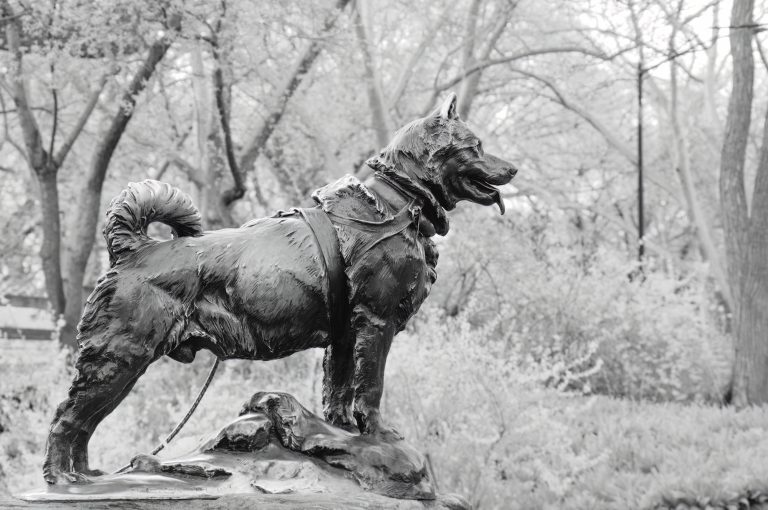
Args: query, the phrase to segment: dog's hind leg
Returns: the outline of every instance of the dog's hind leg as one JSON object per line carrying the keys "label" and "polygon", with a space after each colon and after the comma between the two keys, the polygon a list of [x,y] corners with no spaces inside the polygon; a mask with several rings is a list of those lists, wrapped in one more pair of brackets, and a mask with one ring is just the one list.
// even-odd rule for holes
{"label": "dog's hind leg", "polygon": [[85,347],[81,352],[76,365],[78,374],[70,389],[68,398],[59,406],[49,434],[43,471],[45,480],[49,483],[72,483],[87,480],[83,475],[90,472],[87,463],[88,441],[97,426],[124,398],[147,367],[155,358],[155,350],[135,342],[123,334],[102,345]]}
{"label": "dog's hind leg", "polygon": [[130,392],[137,381],[145,371],[148,363],[143,368],[130,379],[128,383],[119,394],[109,398],[105,404],[96,411],[87,419],[82,428],[75,437],[71,447],[72,464],[74,472],[92,476],[99,476],[105,474],[103,471],[90,469],[88,459],[88,444],[90,439],[99,423],[115,409],[125,398]]}

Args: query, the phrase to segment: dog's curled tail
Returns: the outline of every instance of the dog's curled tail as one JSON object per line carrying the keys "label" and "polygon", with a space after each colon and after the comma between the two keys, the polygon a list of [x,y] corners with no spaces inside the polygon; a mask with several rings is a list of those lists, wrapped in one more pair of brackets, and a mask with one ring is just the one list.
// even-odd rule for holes
{"label": "dog's curled tail", "polygon": [[106,214],[107,218],[104,233],[110,258],[110,264],[114,267],[120,257],[154,241],[147,234],[147,226],[153,222],[161,222],[172,228],[176,237],[200,235],[203,231],[200,213],[187,194],[168,184],[153,180],[145,180],[137,183],[132,183],[112,200]]}

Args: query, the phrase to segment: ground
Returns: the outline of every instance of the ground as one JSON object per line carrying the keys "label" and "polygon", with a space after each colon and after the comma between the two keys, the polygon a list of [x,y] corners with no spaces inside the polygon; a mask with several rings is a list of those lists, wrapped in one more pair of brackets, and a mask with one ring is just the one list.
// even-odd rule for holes
{"label": "ground", "polygon": [[[465,415],[451,408],[440,392],[451,387],[450,381],[421,397],[419,408],[434,421],[424,425],[410,411],[403,394],[423,371],[408,372],[419,354],[395,345],[388,367],[388,415],[412,443],[421,445],[430,458],[442,491],[458,493],[480,508],[561,509],[603,509],[655,508],[667,501],[687,501],[691,507],[758,508],[768,484],[768,408],[753,408],[744,410],[689,404],[635,402],[598,396],[575,395],[529,387],[510,387],[498,392],[501,421],[486,430],[482,429],[493,417],[473,425],[468,408]],[[40,342],[28,345],[6,341],[0,355],[0,468],[5,474],[0,486],[14,494],[42,487],[40,469],[45,433],[56,399],[62,397],[68,375],[55,367],[65,361],[50,344]],[[189,367],[168,363],[154,367],[122,408],[105,425],[110,433],[126,439],[118,445],[106,441],[100,430],[94,440],[96,466],[115,468],[131,455],[148,450],[184,410],[202,379],[209,360],[203,359]],[[178,449],[195,443],[197,433],[207,431],[224,400],[242,402],[261,384],[275,384],[249,372],[253,384],[238,396],[237,368],[223,370],[204,403],[179,439]],[[169,404],[149,389],[186,377],[188,392]],[[292,359],[294,366],[313,367],[314,357]],[[287,383],[311,393],[312,379]],[[137,424],[155,434],[147,439],[135,435]],[[457,406],[478,396],[452,394]],[[111,458],[113,466],[102,464],[105,457]]]}

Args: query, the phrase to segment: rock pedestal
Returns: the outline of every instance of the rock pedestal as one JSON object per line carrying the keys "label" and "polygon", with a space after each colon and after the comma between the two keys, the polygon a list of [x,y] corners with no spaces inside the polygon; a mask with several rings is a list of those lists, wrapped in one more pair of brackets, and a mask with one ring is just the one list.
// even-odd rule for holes
{"label": "rock pedestal", "polygon": [[179,458],[165,459],[144,455],[133,458],[129,469],[121,473],[96,477],[86,484],[50,486],[46,492],[27,494],[21,498],[30,504],[19,503],[20,508],[44,504],[46,508],[64,508],[75,501],[80,509],[100,501],[100,509],[129,499],[136,508],[163,508],[174,501],[184,500],[188,510],[199,508],[329,508],[466,509],[470,506],[459,496],[437,495],[423,456],[402,440],[359,435],[331,425],[309,411],[289,394],[258,392],[244,405],[239,417],[205,440],[192,452]]}

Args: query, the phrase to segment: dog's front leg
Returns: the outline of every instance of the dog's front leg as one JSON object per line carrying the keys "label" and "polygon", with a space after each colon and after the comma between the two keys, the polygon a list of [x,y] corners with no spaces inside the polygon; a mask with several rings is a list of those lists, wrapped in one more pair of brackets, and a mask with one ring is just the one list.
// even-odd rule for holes
{"label": "dog's front leg", "polygon": [[384,425],[381,419],[379,408],[383,390],[383,383],[386,360],[394,334],[394,324],[379,317],[368,308],[361,306],[356,306],[353,312],[352,326],[354,337],[354,415],[361,433],[389,436],[398,439],[402,438],[397,431]]}
{"label": "dog's front leg", "polygon": [[352,407],[354,391],[353,387],[354,359],[353,339],[348,333],[344,339],[331,345],[326,348],[323,364],[324,371],[323,390],[323,405],[325,420],[332,424],[351,431],[354,427],[350,412]]}

